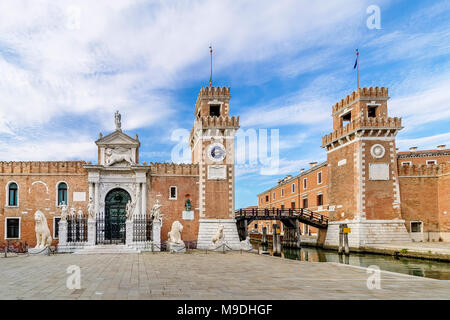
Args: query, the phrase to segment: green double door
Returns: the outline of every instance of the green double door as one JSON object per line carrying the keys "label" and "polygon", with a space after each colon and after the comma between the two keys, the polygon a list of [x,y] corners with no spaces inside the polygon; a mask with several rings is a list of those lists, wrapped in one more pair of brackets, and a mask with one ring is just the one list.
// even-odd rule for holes
{"label": "green double door", "polygon": [[127,191],[117,188],[110,191],[107,195],[105,199],[105,219],[104,223],[105,231],[105,242],[114,243],[125,243],[126,227],[126,204],[131,198]]}

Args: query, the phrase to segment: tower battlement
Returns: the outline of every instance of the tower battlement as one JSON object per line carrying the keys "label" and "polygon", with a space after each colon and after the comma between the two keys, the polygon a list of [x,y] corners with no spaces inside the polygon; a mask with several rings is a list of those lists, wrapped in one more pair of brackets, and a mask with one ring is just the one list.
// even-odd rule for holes
{"label": "tower battlement", "polygon": [[230,87],[202,87],[197,98],[194,115],[197,117],[209,115],[212,116],[228,116],[228,104],[231,97],[230,92]]}
{"label": "tower battlement", "polygon": [[360,88],[347,96],[337,103],[332,107],[332,112],[333,114],[337,112],[343,108],[356,101],[359,99],[370,98],[382,98],[386,99],[390,97],[388,97],[388,88],[382,87],[371,87],[367,88]]}

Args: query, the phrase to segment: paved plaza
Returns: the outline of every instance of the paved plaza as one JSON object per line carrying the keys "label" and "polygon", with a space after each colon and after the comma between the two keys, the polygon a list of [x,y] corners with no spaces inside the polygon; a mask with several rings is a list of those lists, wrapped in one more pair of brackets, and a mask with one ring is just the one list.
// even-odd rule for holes
{"label": "paved plaza", "polygon": [[[317,263],[291,260],[249,253],[229,252],[225,254],[198,251],[187,254],[154,253],[130,254],[108,254],[86,255],[64,254],[49,256],[22,256],[6,258],[0,258],[0,299],[450,299],[450,281],[437,280],[386,272],[381,272],[381,289],[369,290],[367,286],[368,273],[366,269],[332,263]],[[66,282],[68,277],[67,268],[72,265],[79,266],[81,271],[81,289],[67,289]]]}

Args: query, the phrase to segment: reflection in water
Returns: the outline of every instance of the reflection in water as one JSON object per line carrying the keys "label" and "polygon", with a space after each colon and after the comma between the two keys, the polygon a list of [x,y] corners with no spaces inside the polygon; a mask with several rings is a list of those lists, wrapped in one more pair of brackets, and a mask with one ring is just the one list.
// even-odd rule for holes
{"label": "reflection in water", "polygon": [[[388,256],[383,255],[371,254],[352,253],[348,256],[344,255],[340,255],[335,251],[309,247],[302,247],[301,249],[289,248],[282,248],[281,258],[312,262],[334,262],[364,267],[375,265],[379,267],[383,270],[417,276],[445,280],[450,280],[450,263],[426,260]],[[259,245],[259,251],[262,254],[273,254],[272,247]],[[257,244],[253,244],[254,247],[258,246]]]}

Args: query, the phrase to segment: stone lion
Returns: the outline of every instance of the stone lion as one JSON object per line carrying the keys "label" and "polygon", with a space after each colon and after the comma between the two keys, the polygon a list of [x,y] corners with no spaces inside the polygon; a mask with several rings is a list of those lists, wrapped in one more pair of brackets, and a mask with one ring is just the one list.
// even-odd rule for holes
{"label": "stone lion", "polygon": [[107,166],[110,166],[116,163],[118,163],[124,161],[128,163],[130,165],[134,164],[134,162],[130,153],[130,150],[127,150],[123,148],[118,147],[114,149],[107,148],[106,153],[106,161],[105,161]]}
{"label": "stone lion", "polygon": [[38,209],[35,213],[35,229],[37,242],[35,248],[42,249],[51,245],[52,239],[45,215],[39,210]]}
{"label": "stone lion", "polygon": [[219,244],[223,243],[223,242],[225,238],[223,230],[224,230],[224,226],[221,224],[220,224],[216,233],[212,238],[211,240],[213,245]]}
{"label": "stone lion", "polygon": [[172,225],[171,231],[169,232],[168,233],[169,242],[174,243],[180,244],[184,244],[184,243],[181,239],[181,233],[183,229],[183,228],[182,224],[178,221],[174,221]]}

